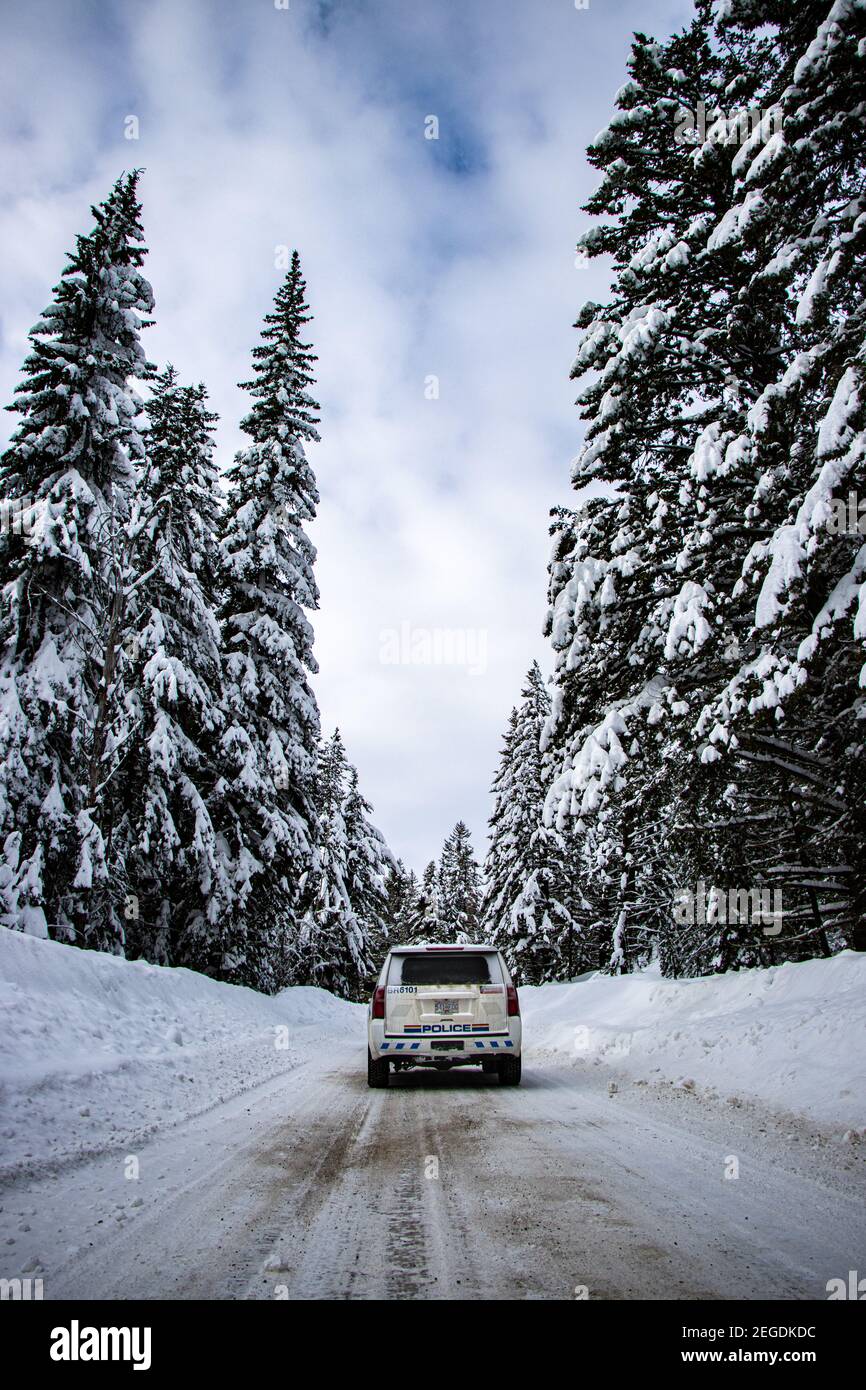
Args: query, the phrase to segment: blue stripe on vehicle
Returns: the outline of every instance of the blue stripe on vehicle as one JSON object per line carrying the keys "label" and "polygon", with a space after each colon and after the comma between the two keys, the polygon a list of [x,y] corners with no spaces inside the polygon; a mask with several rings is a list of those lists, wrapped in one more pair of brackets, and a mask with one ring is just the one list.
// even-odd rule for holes
{"label": "blue stripe on vehicle", "polygon": [[[506,1038],[498,1039],[480,1039],[468,1036],[462,1039],[456,1035],[449,1040],[464,1042],[467,1050],[474,1044],[475,1048],[482,1050],[502,1047],[513,1048],[515,1044],[512,1039]],[[403,1041],[384,1041],[380,1043],[380,1050],[386,1050],[390,1048],[397,1050],[419,1050],[422,1042],[404,1037]]]}

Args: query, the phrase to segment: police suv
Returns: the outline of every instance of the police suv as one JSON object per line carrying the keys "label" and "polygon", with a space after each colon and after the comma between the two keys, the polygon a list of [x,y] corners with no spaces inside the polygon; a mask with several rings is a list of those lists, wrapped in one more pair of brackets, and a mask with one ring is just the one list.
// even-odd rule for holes
{"label": "police suv", "polygon": [[521,1023],[518,996],[501,953],[486,945],[430,945],[396,947],[388,953],[371,999],[368,1017],[368,1085],[387,1088],[390,1072],[422,1065],[444,1070],[457,1066],[480,1065],[485,1072],[496,1073],[502,1085],[519,1085],[521,1077]]}

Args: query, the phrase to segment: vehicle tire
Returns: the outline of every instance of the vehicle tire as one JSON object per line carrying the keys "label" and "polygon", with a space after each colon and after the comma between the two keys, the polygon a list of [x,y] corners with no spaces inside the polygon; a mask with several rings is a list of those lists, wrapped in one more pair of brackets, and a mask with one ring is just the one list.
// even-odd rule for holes
{"label": "vehicle tire", "polygon": [[520,1055],[510,1055],[497,1059],[496,1064],[500,1085],[516,1086],[520,1084],[522,1067]]}
{"label": "vehicle tire", "polygon": [[497,1059],[491,1057],[482,1060],[482,1071],[486,1074],[493,1074],[497,1072]]}
{"label": "vehicle tire", "polygon": [[372,1088],[387,1088],[389,1083],[389,1074],[390,1066],[388,1058],[374,1059],[368,1049],[368,1086]]}

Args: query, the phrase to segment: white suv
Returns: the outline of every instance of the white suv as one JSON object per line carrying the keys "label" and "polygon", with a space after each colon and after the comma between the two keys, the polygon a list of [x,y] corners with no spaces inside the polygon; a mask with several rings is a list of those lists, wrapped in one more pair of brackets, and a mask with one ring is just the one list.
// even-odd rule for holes
{"label": "white suv", "polygon": [[518,1086],[521,1076],[521,1025],[518,996],[501,953],[486,945],[429,945],[397,947],[388,953],[373,994],[368,1015],[368,1085],[387,1088],[390,1071],[426,1065],[445,1070],[455,1066],[480,1065],[485,1072],[497,1073],[501,1084]]}

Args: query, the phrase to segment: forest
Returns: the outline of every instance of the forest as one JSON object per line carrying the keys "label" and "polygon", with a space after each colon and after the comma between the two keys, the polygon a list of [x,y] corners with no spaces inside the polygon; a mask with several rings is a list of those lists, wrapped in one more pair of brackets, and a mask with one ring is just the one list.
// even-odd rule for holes
{"label": "forest", "polygon": [[462,819],[423,871],[404,865],[380,833],[339,730],[323,735],[314,686],[315,551],[307,532],[320,500],[305,446],[319,440],[312,321],[297,251],[252,346],[244,446],[230,462],[217,458],[207,388],[148,358],[144,340],[154,314],[137,169],[121,175],[78,238],[31,338],[13,401],[17,427],[0,463],[0,888],[3,923],[30,934],[202,973],[272,993],[290,984],[318,984],[348,998],[362,997],[389,943],[425,940],[496,942],[520,984],[571,979],[590,969],[620,974],[657,959],[665,976],[700,975],[866,948],[864,766],[866,562],[862,520],[866,447],[863,139],[866,12],[858,1],[698,0],[691,23],[663,42],[638,33],[612,115],[586,153],[599,178],[576,255],[610,268],[608,297],[577,306],[575,501],[552,511],[546,626],[553,676],[531,663],[502,736],[485,854],[478,855]]}

